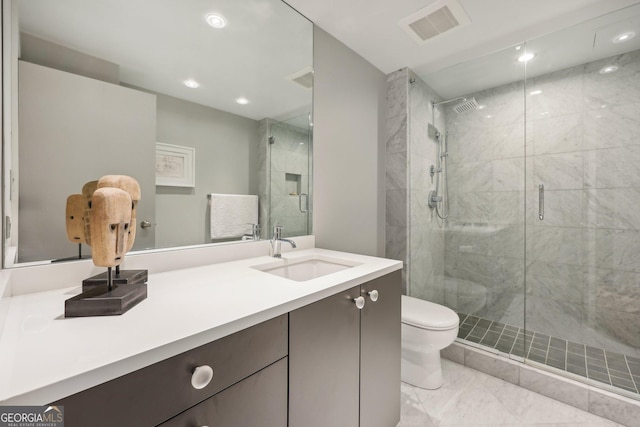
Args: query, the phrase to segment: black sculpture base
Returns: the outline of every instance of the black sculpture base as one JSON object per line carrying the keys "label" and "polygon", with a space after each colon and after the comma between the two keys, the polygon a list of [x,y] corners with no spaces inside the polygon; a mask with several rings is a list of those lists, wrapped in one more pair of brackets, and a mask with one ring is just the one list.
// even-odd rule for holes
{"label": "black sculpture base", "polygon": [[[148,279],[148,270],[121,270],[112,275],[113,279],[113,284],[116,285],[133,284],[146,283]],[[108,275],[107,271],[83,280],[82,287],[83,292],[86,292],[98,286],[106,286],[108,282]]]}
{"label": "black sculpture base", "polygon": [[94,286],[89,290],[82,293],[65,301],[65,317],[77,317],[98,316],[121,315],[142,301],[147,298],[147,284],[143,283],[120,285],[114,285],[113,290],[109,291],[106,283],[101,286]]}

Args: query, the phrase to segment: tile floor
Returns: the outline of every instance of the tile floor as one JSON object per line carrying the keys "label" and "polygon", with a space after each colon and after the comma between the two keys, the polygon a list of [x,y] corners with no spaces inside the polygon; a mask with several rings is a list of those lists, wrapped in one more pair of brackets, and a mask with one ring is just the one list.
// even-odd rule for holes
{"label": "tile floor", "polygon": [[515,326],[508,325],[467,314],[459,313],[461,321],[458,337],[465,340],[481,344],[496,349],[505,353],[512,354],[538,362],[636,394],[640,394],[640,359],[602,349],[549,336],[538,332],[526,331],[526,341],[524,330]]}
{"label": "tile floor", "polygon": [[504,381],[448,360],[443,359],[442,364],[445,383],[440,389],[431,391],[423,390],[403,383],[401,387],[402,402],[401,420],[397,427],[477,427],[481,426],[502,427],[534,427],[613,427],[621,425],[554,400]]}

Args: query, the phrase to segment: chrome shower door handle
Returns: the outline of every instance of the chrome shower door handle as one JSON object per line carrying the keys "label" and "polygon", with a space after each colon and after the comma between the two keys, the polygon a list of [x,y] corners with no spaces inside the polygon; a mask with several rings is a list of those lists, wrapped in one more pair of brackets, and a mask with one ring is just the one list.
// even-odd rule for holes
{"label": "chrome shower door handle", "polygon": [[[302,193],[298,196],[299,198],[299,209],[301,213],[308,213],[308,207],[309,199],[308,194],[304,193]],[[304,195],[305,200],[304,207],[303,206],[302,199]]]}
{"label": "chrome shower door handle", "polygon": [[539,184],[539,210],[538,214],[539,218],[540,221],[544,220],[544,186],[543,184]]}

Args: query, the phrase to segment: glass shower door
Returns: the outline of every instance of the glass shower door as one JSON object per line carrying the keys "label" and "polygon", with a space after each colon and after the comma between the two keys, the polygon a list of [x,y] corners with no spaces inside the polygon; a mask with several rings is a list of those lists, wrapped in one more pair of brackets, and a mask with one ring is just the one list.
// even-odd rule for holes
{"label": "glass shower door", "polygon": [[[417,79],[410,86],[411,121],[409,126],[411,191],[410,264],[410,288],[412,295],[450,307],[458,313],[461,321],[458,338],[468,344],[499,351],[521,361],[524,356],[525,328],[524,306],[525,290],[524,238],[525,234],[524,213],[525,195],[524,178],[525,152],[524,65],[516,59],[523,54],[523,45],[518,45],[427,75],[424,81]],[[435,210],[428,207],[427,197],[433,191],[449,203],[448,216],[443,221]],[[440,132],[440,138],[429,135],[428,123]],[[469,82],[469,74],[483,81]],[[442,190],[443,179],[447,182],[448,191]]]}
{"label": "glass shower door", "polygon": [[311,234],[311,188],[312,166],[312,133],[310,127],[309,113],[306,113],[285,121],[271,123],[268,143],[270,156],[270,200],[269,231],[276,225],[283,225],[282,237],[290,237]]}
{"label": "glass shower door", "polygon": [[[640,6],[635,6],[526,43],[527,51],[537,56],[527,64],[526,95],[527,146],[526,285],[526,322],[531,338],[525,351],[528,362],[583,377],[587,382],[638,398],[640,390],[640,200],[640,52],[637,41],[615,41],[624,32],[630,16],[640,16]],[[587,53],[578,61],[561,66],[563,58],[552,53],[581,50]]]}

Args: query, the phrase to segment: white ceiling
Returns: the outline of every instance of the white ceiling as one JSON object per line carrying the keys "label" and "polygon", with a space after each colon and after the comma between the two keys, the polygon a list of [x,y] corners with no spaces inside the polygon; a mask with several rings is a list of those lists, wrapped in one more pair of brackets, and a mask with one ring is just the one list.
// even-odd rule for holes
{"label": "white ceiling", "polygon": [[[312,66],[312,23],[278,0],[107,0],[57,0],[53,1],[19,0],[19,20],[21,31],[120,65],[120,79],[123,83],[187,100],[258,120],[267,117],[283,119],[310,109],[312,92],[288,80],[287,76]],[[205,15],[214,12],[222,14],[228,21],[227,28],[216,30],[206,24]],[[201,84],[198,89],[188,89],[182,82],[192,78]],[[238,105],[235,101],[240,96],[250,100],[249,105]]]}
{"label": "white ceiling", "polygon": [[[32,34],[115,63],[119,64],[122,82],[256,119],[267,117],[285,119],[309,109],[312,93],[286,80],[287,76],[312,65],[311,24],[278,0],[120,0],[98,1],[76,0],[20,0],[20,27]],[[432,86],[442,97],[449,98],[512,81],[520,73],[506,48],[640,2],[636,0],[458,0],[471,20],[471,24],[445,33],[422,45],[413,41],[398,24],[400,20],[440,0],[286,0],[290,5],[344,43],[385,73],[408,66]],[[618,18],[587,27],[558,39],[547,37],[539,45],[541,72],[582,63],[588,55],[593,60],[593,37],[605,26],[625,19],[625,11]],[[215,30],[205,25],[204,14],[215,11],[222,13],[230,23],[224,30]],[[186,88],[181,82],[189,78],[199,81],[202,86],[195,90]],[[598,46],[599,57],[617,53],[609,46]],[[240,95],[250,99],[250,105],[240,106],[234,102]],[[527,71],[530,76],[536,69],[532,60]],[[570,50],[562,50],[558,46],[568,46]]]}
{"label": "white ceiling", "polygon": [[[413,41],[398,24],[400,20],[440,0],[287,0],[288,3],[385,73],[408,66],[445,98],[456,96],[504,83],[513,70],[487,68],[492,64],[469,63],[470,67],[457,66],[455,79],[446,69],[460,63],[483,57],[497,64],[488,55],[508,47],[588,20],[631,5],[638,4],[638,0],[458,0],[471,20],[471,24],[442,34],[422,45]],[[576,54],[570,61],[566,56],[569,52],[561,52],[556,49],[556,69],[579,63]],[[587,49],[593,42],[593,33],[598,28],[590,28],[591,40],[587,31],[582,31],[581,48]],[[568,48],[573,48],[576,38],[568,35],[563,41]],[[639,32],[636,42],[640,39]]]}

